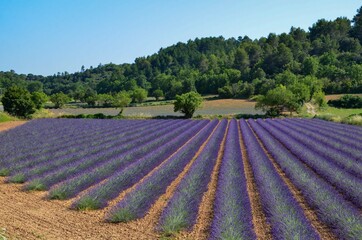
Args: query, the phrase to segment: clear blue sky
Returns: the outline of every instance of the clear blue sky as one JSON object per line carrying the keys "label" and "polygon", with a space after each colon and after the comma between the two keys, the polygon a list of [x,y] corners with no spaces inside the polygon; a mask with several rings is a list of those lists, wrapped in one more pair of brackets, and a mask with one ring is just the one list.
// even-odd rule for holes
{"label": "clear blue sky", "polygon": [[132,63],[136,57],[151,55],[161,48],[198,37],[221,36],[227,38],[247,35],[252,39],[267,35],[271,32],[279,34],[283,32],[289,32],[291,26],[300,27],[306,30],[319,19],[331,20],[341,16],[352,18],[362,3],[356,0],[176,0],[0,0],[0,71],[14,70],[18,73],[29,73],[47,75],[67,71],[71,73],[79,70],[83,64],[86,68],[111,62],[118,64],[125,63]]}

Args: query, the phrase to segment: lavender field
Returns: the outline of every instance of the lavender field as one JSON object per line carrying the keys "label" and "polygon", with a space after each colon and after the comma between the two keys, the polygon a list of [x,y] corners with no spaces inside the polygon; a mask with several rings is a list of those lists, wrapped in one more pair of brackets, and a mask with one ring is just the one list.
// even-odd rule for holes
{"label": "lavender field", "polygon": [[125,223],[150,219],[152,231],[159,236],[187,237],[204,239],[360,239],[362,232],[362,128],[314,119],[220,120],[96,120],[74,119],[38,119],[6,132],[0,132],[0,176],[5,177],[5,184],[20,183],[24,191],[47,191],[47,200],[66,200],[71,202],[68,208],[80,211],[100,210],[105,222]]}

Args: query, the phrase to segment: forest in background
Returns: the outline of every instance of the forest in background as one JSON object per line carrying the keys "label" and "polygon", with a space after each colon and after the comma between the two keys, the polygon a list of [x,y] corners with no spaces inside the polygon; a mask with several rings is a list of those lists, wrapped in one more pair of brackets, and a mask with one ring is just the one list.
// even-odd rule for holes
{"label": "forest in background", "polygon": [[342,17],[330,21],[323,19],[319,20],[306,31],[296,27],[291,27],[290,32],[278,35],[271,33],[266,37],[253,40],[246,36],[226,39],[222,37],[197,38],[186,43],[179,43],[166,48],[162,48],[156,53],[150,56],[137,58],[133,64],[100,64],[96,67],[86,69],[83,65],[78,73],[59,72],[51,76],[45,76],[29,74],[18,74],[14,71],[0,72],[0,89],[6,89],[11,86],[16,85],[26,88],[31,92],[43,92],[49,95],[62,92],[77,100],[97,94],[113,94],[123,91],[133,91],[140,88],[145,89],[149,96],[160,95],[168,99],[174,99],[176,95],[192,91],[196,91],[201,94],[218,94],[223,98],[248,98],[255,95],[264,95],[270,90],[283,86],[295,93],[306,93],[311,98],[314,92],[321,88],[325,93],[362,93],[362,6],[352,20]]}

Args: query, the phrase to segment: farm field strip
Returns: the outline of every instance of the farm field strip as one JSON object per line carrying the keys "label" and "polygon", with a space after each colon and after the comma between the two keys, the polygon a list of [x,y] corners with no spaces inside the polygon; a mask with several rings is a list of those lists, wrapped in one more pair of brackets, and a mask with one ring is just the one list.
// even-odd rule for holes
{"label": "farm field strip", "polygon": [[240,123],[241,130],[246,147],[247,154],[253,171],[258,189],[261,197],[261,201],[267,218],[271,225],[271,231],[273,238],[280,239],[302,238],[311,239],[319,239],[319,237],[315,230],[304,214],[303,210],[293,196],[286,184],[279,175],[255,137],[245,120],[241,120]]}
{"label": "farm field strip", "polygon": [[[5,184],[26,182],[18,189],[48,191],[35,196],[45,196],[46,205],[61,203],[60,201],[50,202],[46,199],[70,200],[57,205],[80,211],[102,209],[83,213],[102,221],[120,223],[111,227],[138,229],[150,239],[161,238],[194,239],[358,239],[362,234],[362,178],[360,128],[316,120],[300,119],[230,120],[95,120],[47,119],[31,121],[24,125],[0,134],[0,142],[6,142],[0,149],[0,174],[7,175]],[[19,146],[15,146],[19,135],[21,139]],[[74,211],[68,214],[75,217],[78,213]],[[40,212],[36,219],[43,221]],[[59,235],[61,231],[55,231],[52,236]],[[16,151],[12,157],[7,154]]]}
{"label": "farm field strip", "polygon": [[216,198],[214,204],[214,215],[210,231],[210,239],[220,239],[224,238],[229,239],[257,239],[254,230],[253,232],[252,213],[249,198],[247,194],[247,187],[242,160],[238,130],[238,124],[236,120],[231,120],[225,144],[225,150],[222,161],[220,171],[216,192]]}
{"label": "farm field strip", "polygon": [[349,155],[354,158],[359,159],[361,158],[362,152],[359,147],[358,142],[350,140],[346,138],[343,138],[339,135],[332,132],[328,132],[326,133],[321,131],[316,127],[307,127],[306,125],[300,124],[294,121],[284,120],[278,122],[290,128],[309,136],[318,141],[323,142],[323,144],[327,145],[336,149],[344,153]]}
{"label": "farm field strip", "polygon": [[306,147],[301,143],[295,140],[287,134],[286,134],[264,121],[258,119],[257,123],[264,127],[268,131],[294,154],[305,163],[321,176],[328,181],[340,191],[341,191],[348,200],[352,202],[357,206],[361,208],[362,206],[362,188],[357,186],[362,186],[362,180],[355,176],[346,172],[330,160],[322,156],[316,152]]}
{"label": "farm field strip", "polygon": [[207,191],[207,185],[210,180],[212,171],[216,162],[219,150],[221,146],[228,124],[228,120],[222,120],[220,124],[217,128],[214,134],[201,153],[197,158],[178,186],[174,194],[161,214],[159,227],[161,231],[167,233],[178,232],[187,229],[191,229],[196,222],[199,205],[201,202],[203,194]]}
{"label": "farm field strip", "polygon": [[[188,123],[173,129],[165,128],[157,133],[160,135],[156,138],[146,142],[119,155],[117,155],[108,160],[99,163],[95,166],[91,167],[69,179],[55,186],[50,191],[48,196],[52,199],[67,199],[75,196],[80,192],[93,185],[109,177],[116,172],[121,170],[129,166],[154,148],[160,147],[172,139],[176,135],[180,134],[193,124],[189,121]],[[78,168],[75,170],[79,170],[79,166]]]}
{"label": "farm field strip", "polygon": [[[307,148],[314,151],[332,162],[344,170],[362,179],[362,165],[357,159],[352,157],[348,154],[344,153],[340,151],[335,148],[325,144],[323,142],[305,134],[303,132],[297,131],[292,128],[282,124],[278,121],[265,121],[272,125],[281,131],[287,134],[295,140],[303,144]],[[359,153],[362,154],[362,152]]]}
{"label": "farm field strip", "polygon": [[[10,180],[19,178],[24,180],[28,180],[36,176],[42,175],[56,168],[71,162],[75,162],[79,159],[87,157],[101,152],[105,149],[109,150],[112,149],[116,149],[120,146],[126,142],[139,138],[141,135],[145,135],[149,132],[142,130],[149,129],[151,134],[155,129],[150,126],[142,126],[138,128],[135,126],[129,126],[130,128],[135,127],[133,129],[126,131],[121,130],[113,132],[113,136],[104,136],[104,139],[98,137],[90,143],[89,141],[85,141],[83,145],[77,144],[77,149],[79,150],[74,150],[72,145],[71,151],[65,149],[65,154],[62,154],[55,157],[51,154],[46,155],[45,159],[33,161],[36,163],[32,163],[27,159],[24,164],[20,164],[16,165],[16,168],[11,171],[11,176]],[[168,123],[163,123],[160,128],[165,127],[163,126]],[[157,124],[152,126],[157,127],[160,125]],[[131,134],[136,130],[136,134]],[[137,133],[138,131],[143,133]]]}
{"label": "farm field strip", "polygon": [[343,238],[352,239],[356,238],[362,231],[362,219],[359,213],[359,209],[340,195],[338,191],[301,161],[270,133],[261,126],[253,121],[249,121],[251,126],[263,143],[268,151],[274,158],[290,180],[301,192],[310,206],[314,209],[320,220],[328,226],[339,236]]}

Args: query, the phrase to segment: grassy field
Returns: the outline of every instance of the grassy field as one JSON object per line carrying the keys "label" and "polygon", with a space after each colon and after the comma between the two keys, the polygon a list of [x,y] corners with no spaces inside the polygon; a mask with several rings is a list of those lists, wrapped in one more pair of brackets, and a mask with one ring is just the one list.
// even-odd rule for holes
{"label": "grassy field", "polygon": [[[203,107],[195,112],[194,116],[201,115],[225,115],[248,114],[260,114],[263,112],[255,110],[255,102],[250,101],[246,100],[236,99],[218,99],[214,100],[207,100],[203,102]],[[123,114],[126,116],[146,117],[165,116],[182,116],[182,113],[174,113],[172,104],[166,104],[168,105],[149,106],[129,107],[125,108]],[[113,108],[66,108],[62,109],[50,109],[51,112],[55,114],[55,116],[66,114],[66,115],[71,114],[75,115],[82,114],[91,114],[102,113],[106,115],[112,115],[114,116],[118,114],[120,110]]]}
{"label": "grassy field", "polygon": [[0,122],[14,121],[17,120],[16,118],[11,116],[4,112],[0,112]]}

